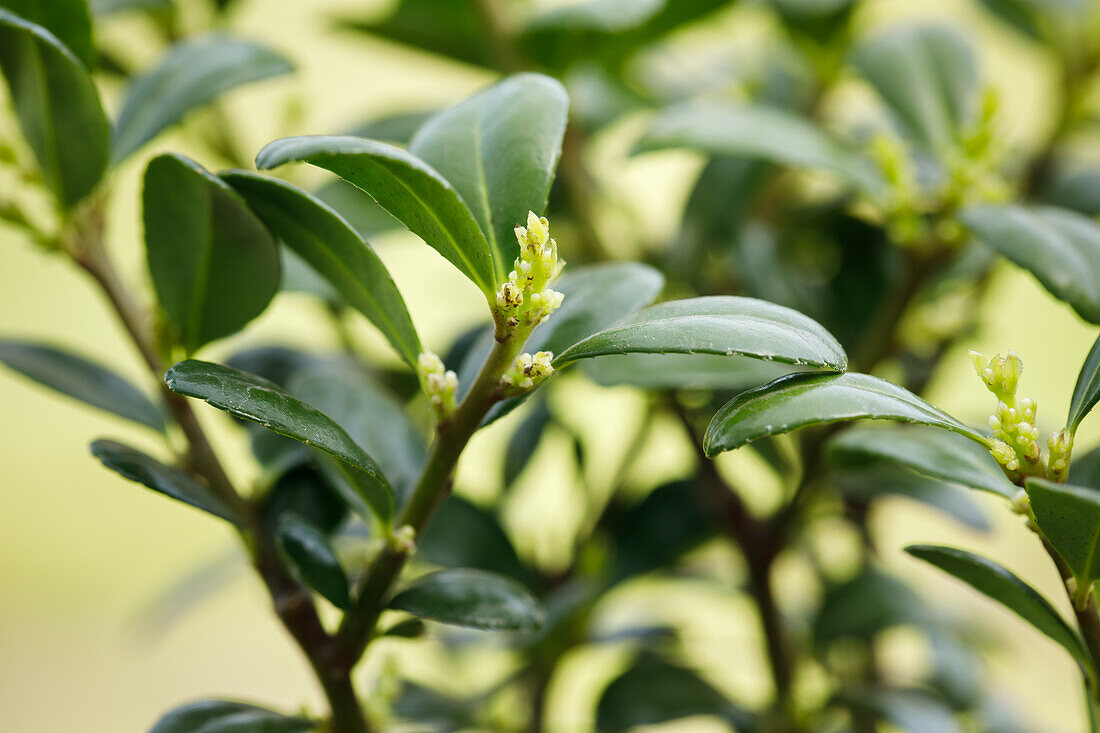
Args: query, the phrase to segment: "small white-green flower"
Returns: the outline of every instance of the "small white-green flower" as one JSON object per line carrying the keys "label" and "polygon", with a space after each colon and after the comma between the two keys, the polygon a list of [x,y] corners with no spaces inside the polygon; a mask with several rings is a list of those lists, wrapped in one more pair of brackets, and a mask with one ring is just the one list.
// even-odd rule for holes
{"label": "small white-green flower", "polygon": [[518,226],[515,231],[521,254],[514,262],[514,268],[497,292],[496,303],[498,311],[507,326],[509,332],[513,332],[521,326],[531,328],[549,317],[562,303],[564,296],[548,287],[557,277],[566,263],[558,257],[557,242],[549,236],[549,221],[529,212],[526,227]]}
{"label": "small white-green flower", "polygon": [[432,352],[422,352],[418,358],[418,371],[423,389],[438,419],[443,420],[449,418],[456,408],[456,393],[458,385],[457,375],[454,371],[446,369],[441,359]]}
{"label": "small white-green flower", "polygon": [[554,370],[552,365],[553,353],[544,351],[540,351],[533,356],[528,353],[523,353],[516,357],[513,363],[501,378],[501,386],[506,395],[512,396],[529,391],[553,374]]}

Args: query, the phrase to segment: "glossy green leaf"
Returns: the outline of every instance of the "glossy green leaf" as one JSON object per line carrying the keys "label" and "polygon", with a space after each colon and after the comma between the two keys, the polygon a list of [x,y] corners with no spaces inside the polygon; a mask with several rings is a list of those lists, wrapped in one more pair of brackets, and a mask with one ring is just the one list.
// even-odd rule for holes
{"label": "glossy green leaf", "polygon": [[243,171],[233,171],[220,176],[244,198],[249,206],[268,226],[277,237],[334,286],[345,302],[358,310],[374,324],[406,362],[415,369],[422,347],[405,303],[385,266],[370,246],[334,211],[309,194],[283,181]]}
{"label": "glossy green leaf", "polygon": [[387,14],[362,20],[341,20],[342,26],[410,46],[422,52],[426,51],[465,63],[493,69],[497,68],[497,53],[476,0],[399,0]]}
{"label": "glossy green leaf", "polygon": [[959,129],[969,122],[975,110],[978,84],[977,63],[967,39],[949,28],[933,26],[906,26],[883,34],[864,44],[856,53],[855,62],[860,72],[875,88],[910,134],[936,150],[944,150],[952,144]]}
{"label": "glossy green leaf", "polygon": [[402,638],[409,639],[420,638],[426,635],[427,631],[425,624],[419,619],[412,618],[401,620],[378,632],[377,636],[392,638]]}
{"label": "glossy green leaf", "polygon": [[1051,207],[1026,208],[1018,205],[985,205],[966,208],[960,213],[960,220],[981,241],[1029,272],[1056,297],[1068,303],[1083,318],[1091,323],[1100,324],[1100,224],[1080,214]]}
{"label": "glossy green leaf", "polygon": [[713,156],[734,157],[761,160],[794,167],[831,172],[867,191],[878,191],[885,184],[868,161],[832,138],[818,126],[807,120],[782,110],[759,105],[712,101],[708,102],[692,102],[668,108],[657,115],[638,144],[638,150],[647,151],[675,148],[688,148],[705,152]]}
{"label": "glossy green leaf", "polygon": [[106,15],[133,9],[164,11],[171,10],[171,0],[91,0],[91,10],[96,15]]}
{"label": "glossy green leaf", "polygon": [[1068,483],[1100,492],[1100,446],[1085,453],[1073,456],[1070,467]]}
{"label": "glossy green leaf", "polygon": [[471,568],[510,577],[526,585],[532,580],[531,574],[521,562],[512,543],[497,516],[460,496],[452,495],[443,501],[422,532],[417,544],[417,558],[439,566]]}
{"label": "glossy green leaf", "polygon": [[153,490],[169,497],[236,524],[242,523],[235,513],[205,487],[177,468],[166,465],[143,453],[123,444],[108,440],[97,440],[91,444],[91,453],[107,467],[129,480],[140,483]]}
{"label": "glossy green leaf", "polygon": [[159,431],[165,431],[165,422],[159,409],[138,389],[106,367],[69,352],[48,345],[24,341],[0,340],[0,362],[35,381],[58,392],[100,409]]}
{"label": "glossy green leaf", "polygon": [[1079,587],[1089,586],[1100,577],[1100,493],[1092,489],[1057,483],[1039,478],[1029,478],[1026,482],[1026,490],[1036,522],[1043,534],[1073,572]]}
{"label": "glossy green leaf", "polygon": [[135,79],[129,87],[115,130],[114,161],[120,161],[135,152],[167,128],[179,122],[188,112],[209,102],[231,89],[293,71],[293,65],[282,56],[259,44],[222,35],[212,35],[187,40],[173,47],[153,70]]}
{"label": "glossy green leaf", "polygon": [[1090,655],[1076,631],[1072,630],[1045,598],[1018,577],[1000,565],[978,555],[954,548],[926,545],[914,545],[906,548],[908,553],[931,564],[961,580],[992,599],[1004,605],[1061,646],[1086,670],[1092,675],[1092,665]]}
{"label": "glossy green leaf", "polygon": [[16,15],[47,30],[78,58],[86,69],[90,69],[94,66],[95,52],[93,41],[91,15],[86,0],[0,0],[0,8],[6,8]]}
{"label": "glossy green leaf", "polygon": [[771,361],[841,370],[847,365],[846,355],[837,341],[815,321],[791,309],[755,299],[729,296],[713,296],[660,303],[638,312],[614,325],[575,344],[556,357],[555,365],[564,365],[576,360],[611,354],[640,353],[693,353],[747,356]]}
{"label": "glossy green leaf", "polygon": [[28,144],[36,158],[44,180],[64,207],[71,207],[91,192],[100,181],[108,161],[110,144],[110,128],[94,83],[80,60],[48,31],[0,8],[0,70],[7,81],[13,106]]}
{"label": "glossy green leaf", "polygon": [[183,395],[204,400],[211,405],[239,418],[257,423],[266,428],[328,453],[348,464],[363,471],[392,495],[392,490],[381,470],[371,457],[350,438],[343,428],[317,409],[295,398],[271,382],[227,366],[194,360],[188,360],[176,364],[165,374],[165,383],[169,389]]}
{"label": "glossy green leaf", "polygon": [[145,236],[148,265],[159,300],[172,324],[177,328],[183,346],[190,352],[213,340],[234,334],[266,308],[280,285],[279,247],[265,226],[228,185],[185,157],[169,154],[153,158],[145,172],[143,193]]}
{"label": "glossy green leaf", "polygon": [[829,443],[830,458],[842,464],[870,460],[884,460],[899,463],[923,474],[996,494],[1011,501],[1019,489],[1006,476],[989,452],[983,447],[952,433],[924,428],[868,426],[847,429]]}
{"label": "glossy green leaf", "polygon": [[569,101],[563,86],[552,78],[538,74],[526,73],[512,76],[435,115],[424,124],[410,141],[409,151],[433,167],[455,188],[477,221],[492,251],[496,268],[496,281],[502,282],[519,252],[514,229],[526,222],[529,210],[541,214],[545,206],[562,146]]}
{"label": "glossy green leaf", "polygon": [[521,585],[511,578],[479,570],[454,568],[433,572],[414,581],[389,602],[388,608],[404,611],[418,617],[454,625],[490,630],[535,631],[543,624],[543,613],[536,599]]}
{"label": "glossy green leaf", "polygon": [[903,496],[928,505],[937,509],[973,529],[980,531],[988,531],[992,528],[982,508],[971,499],[964,489],[890,462],[874,461],[868,464],[835,471],[831,479],[851,502],[868,503],[878,497],[885,495]]}
{"label": "glossy green leaf", "polygon": [[752,729],[752,717],[739,709],[720,692],[690,669],[664,661],[646,654],[637,663],[616,679],[605,689],[597,705],[596,728],[600,733],[619,733],[640,726],[655,725],[691,716],[702,715],[716,716],[733,724],[739,729]]}
{"label": "glossy green leaf", "polygon": [[283,555],[288,559],[303,582],[340,609],[349,606],[349,584],[347,576],[325,534],[296,514],[286,513],[279,518],[276,530],[276,539]]}
{"label": "glossy green leaf", "polygon": [[1099,337],[1090,350],[1080,371],[1075,385],[1067,420],[1067,426],[1071,432],[1075,432],[1083,419],[1090,413],[1100,399],[1100,339]]}
{"label": "glossy green leaf", "polygon": [[276,140],[261,150],[256,159],[257,167],[264,170],[292,162],[306,162],[330,171],[365,191],[410,230],[450,261],[495,303],[496,273],[492,251],[473,215],[453,186],[438,172],[419,158],[399,148],[365,139],[343,136],[303,136]]}
{"label": "glossy green leaf", "polygon": [[707,430],[705,444],[708,456],[735,449],[764,436],[785,433],[805,426],[860,419],[874,419],[923,424],[959,433],[983,445],[987,444],[987,439],[979,432],[925,402],[907,390],[870,375],[848,373],[844,374],[792,374],[736,396],[716,413]]}
{"label": "glossy green leaf", "polygon": [[317,722],[303,718],[286,716],[269,710],[244,703],[220,700],[208,700],[186,704],[173,710],[161,718],[148,733],[302,733],[316,729]]}
{"label": "glossy green leaf", "polygon": [[351,364],[333,363],[318,363],[301,368],[289,384],[289,392],[333,418],[370,456],[375,456],[384,473],[390,480],[399,498],[406,496],[419,476],[427,454],[425,436],[411,421],[405,408],[395,397],[373,381],[366,373]]}
{"label": "glossy green leaf", "polygon": [[586,362],[583,367],[586,374],[598,384],[606,386],[629,385],[647,389],[702,389],[740,392],[766,383],[795,370],[793,366],[746,357],[733,357],[699,354],[628,354],[605,356]]}
{"label": "glossy green leaf", "polygon": [[403,225],[361,189],[342,179],[336,178],[325,183],[314,192],[315,197],[337,212],[360,236],[368,241],[375,236],[394,230],[402,229]]}
{"label": "glossy green leaf", "polygon": [[264,442],[261,437],[268,438],[284,446],[288,444],[302,450],[299,456],[289,457],[282,463],[265,463],[266,468],[277,475],[273,484],[262,497],[260,516],[265,525],[272,534],[276,533],[281,517],[289,514],[302,519],[326,535],[331,535],[341,527],[348,515],[348,505],[338,494],[336,488],[321,469],[312,460],[313,452],[298,442],[269,431],[258,430],[253,442],[253,450],[257,453],[257,445]]}
{"label": "glossy green leaf", "polygon": [[522,32],[521,41],[524,50],[540,64],[557,69],[574,67],[584,62],[601,64],[609,68],[618,67],[647,45],[664,37],[677,29],[729,4],[731,0],[582,0],[559,7],[551,6],[533,16]]}

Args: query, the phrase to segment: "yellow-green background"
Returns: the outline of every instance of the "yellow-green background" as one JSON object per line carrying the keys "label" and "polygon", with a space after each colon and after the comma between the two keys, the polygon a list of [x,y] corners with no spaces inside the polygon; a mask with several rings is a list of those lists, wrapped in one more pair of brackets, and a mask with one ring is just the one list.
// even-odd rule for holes
{"label": "yellow-green background", "polygon": [[[126,733],[145,731],[160,712],[187,699],[213,695],[245,698],[287,709],[321,702],[304,665],[272,619],[259,585],[246,576],[161,634],[150,634],[141,610],[176,578],[232,549],[232,537],[218,523],[120,480],[97,465],[86,451],[89,440],[107,435],[156,446],[135,430],[0,371],[0,731]],[[490,80],[483,72],[442,62],[384,42],[331,32],[326,17],[333,11],[366,11],[386,4],[369,0],[242,0],[232,23],[240,34],[265,40],[295,60],[298,74],[237,93],[227,107],[249,152],[279,134],[338,131],[361,119],[399,109],[438,106],[460,98]],[[981,498],[996,523],[992,536],[978,535],[921,506],[900,500],[883,504],[872,523],[889,567],[907,577],[936,602],[989,628],[1002,642],[988,658],[993,681],[1045,731],[1083,730],[1078,674],[1063,652],[1008,612],[904,556],[899,550],[912,540],[958,544],[995,557],[1065,606],[1053,568],[1034,540],[1001,505]],[[148,385],[132,350],[90,283],[60,259],[37,251],[11,230],[0,228],[0,335],[38,337],[69,344]],[[1043,429],[1059,428],[1078,368],[1097,333],[1018,270],[1002,265],[981,311],[981,329],[970,346],[989,353],[1012,348],[1026,361],[1023,390],[1037,399]],[[1005,144],[1027,144],[1043,134],[1055,68],[1036,49],[991,22],[966,0],[872,0],[860,24],[867,29],[915,18],[943,18],[980,38],[983,75],[1003,94]],[[678,601],[643,585],[629,593],[675,618],[696,618],[686,642],[708,674],[737,698],[752,704],[768,693],[750,605],[701,586]],[[674,153],[630,161],[624,155],[633,121],[597,144],[593,165],[633,208],[629,228],[657,243],[672,230],[698,160]],[[403,234],[375,242],[407,297],[426,344],[441,351],[459,328],[477,321],[479,297],[432,252]],[[576,521],[566,476],[545,459],[534,468],[547,474],[507,516],[525,552],[552,557],[556,531]],[[158,149],[202,153],[186,135],[175,133],[163,137],[126,166],[118,181],[111,223],[112,245],[134,283],[141,283],[137,194],[142,160]],[[585,712],[617,657],[604,653],[572,657],[552,694],[552,731],[585,731]],[[288,342],[326,348],[333,341],[315,306],[301,296],[283,295],[236,343]],[[930,399],[965,419],[981,421],[991,406],[962,349],[949,355],[932,386]],[[593,437],[612,451],[624,441],[607,414],[635,415],[639,400],[629,391],[580,388],[579,414],[604,418]],[[507,421],[478,439],[461,466],[459,488],[475,496],[494,491],[496,470],[480,470],[513,425]],[[705,32],[750,45],[766,38],[764,15],[751,9],[724,16]],[[139,21],[114,19],[102,32],[111,44],[132,46],[140,59],[156,57]],[[670,432],[658,431],[648,452],[646,471],[676,473],[684,453]],[[884,666],[903,674],[923,663],[920,648],[902,631],[891,636]],[[853,84],[829,109],[839,119],[866,104],[866,93]],[[456,671],[436,663],[408,662],[422,678],[454,683]],[[793,607],[805,601],[796,567],[783,574],[782,589]],[[244,456],[245,446],[231,432],[217,427],[223,455]],[[1079,452],[1100,437],[1100,417],[1079,433]],[[357,332],[369,348],[389,358],[365,326]],[[287,99],[300,99],[300,118],[284,121]],[[711,730],[705,724],[688,721],[676,730]],[[230,344],[210,349],[212,359],[229,352]],[[248,462],[236,460],[233,470],[247,476]],[[109,106],[117,110],[117,94],[108,93]],[[392,646],[378,656],[395,659]]]}

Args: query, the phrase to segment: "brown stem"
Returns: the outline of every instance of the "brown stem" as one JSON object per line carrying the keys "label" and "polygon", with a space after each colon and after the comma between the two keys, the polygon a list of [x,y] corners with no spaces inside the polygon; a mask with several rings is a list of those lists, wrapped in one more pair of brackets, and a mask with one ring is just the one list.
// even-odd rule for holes
{"label": "brown stem", "polygon": [[316,673],[332,708],[332,733],[370,733],[365,718],[346,674],[328,663],[331,641],[318,616],[309,590],[289,575],[279,559],[274,540],[255,507],[242,498],[230,481],[188,401],[167,388],[163,381],[165,368],[147,317],[121,279],[103,244],[103,201],[96,201],[78,214],[62,245],[76,263],[95,280],[106,296],[158,385],[168,407],[184,435],[188,445],[187,463],[191,471],[201,477],[218,496],[248,521],[248,531],[242,530],[242,539],[252,550],[254,564],[267,588],[277,615]]}

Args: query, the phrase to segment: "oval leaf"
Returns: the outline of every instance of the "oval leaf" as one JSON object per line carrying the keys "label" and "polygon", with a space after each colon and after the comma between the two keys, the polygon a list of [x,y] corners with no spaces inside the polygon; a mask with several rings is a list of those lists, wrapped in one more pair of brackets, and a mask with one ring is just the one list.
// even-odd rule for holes
{"label": "oval leaf", "polygon": [[143,194],[145,234],[148,264],[159,300],[172,323],[178,328],[183,346],[191,352],[208,342],[234,333],[264,310],[280,286],[280,262],[277,244],[262,222],[248,208],[243,200],[225,183],[185,157],[174,155],[161,155],[151,161],[145,173]]}
{"label": "oval leaf", "polygon": [[867,161],[828,136],[821,128],[809,121],[784,111],[759,105],[740,104],[731,102],[692,102],[669,108],[658,114],[637,145],[639,152],[675,148],[691,148],[716,156],[756,159],[801,168],[832,172],[868,191],[878,191],[885,183]]}
{"label": "oval leaf", "polygon": [[316,723],[307,719],[287,716],[266,709],[243,703],[220,700],[208,700],[188,704],[175,709],[163,716],[148,733],[301,733],[316,729]]}
{"label": "oval leaf", "polygon": [[361,369],[349,364],[335,363],[318,363],[301,367],[288,386],[289,392],[333,418],[370,456],[378,456],[377,461],[397,492],[398,497],[404,497],[418,478],[426,458],[427,450],[424,436],[411,421],[405,408],[394,396],[377,384]]}
{"label": "oval leaf", "polygon": [[1068,303],[1083,318],[1091,323],[1100,324],[1100,225],[1087,217],[1062,209],[1051,207],[1027,208],[1015,205],[967,207],[960,215],[960,220],[980,240],[1016,264],[1031,272],[1042,285],[1056,297]]}
{"label": "oval leaf", "polygon": [[890,463],[875,461],[865,466],[847,468],[834,474],[832,478],[842,493],[852,501],[868,503],[877,497],[888,494],[906,497],[936,508],[975,530],[989,532],[991,526],[983,510],[963,489],[928,476]]}
{"label": "oval leaf", "polygon": [[0,6],[5,7],[20,17],[45,29],[55,36],[61,43],[77,57],[86,69],[92,69],[95,57],[95,51],[92,36],[91,14],[86,0],[1,0]]}
{"label": "oval leaf", "polygon": [[264,171],[291,162],[306,162],[330,171],[365,191],[410,230],[450,261],[480,289],[491,301],[495,303],[496,268],[492,252],[476,220],[452,185],[437,171],[414,155],[391,145],[349,136],[303,136],[276,140],[261,150],[256,159],[256,166]]}
{"label": "oval leaf", "polygon": [[606,330],[591,336],[572,346],[555,359],[556,367],[576,360],[612,354],[641,353],[690,353],[735,355],[840,370],[847,365],[846,355],[838,342],[822,327],[811,319],[789,308],[750,298],[726,296],[711,296],[660,303],[638,312]]}
{"label": "oval leaf", "polygon": [[960,549],[927,545],[915,545],[905,548],[909,554],[923,560],[956,577],[990,598],[1004,605],[1068,651],[1084,670],[1092,670],[1090,655],[1077,633],[1071,629],[1045,598],[1018,577],[1000,565],[980,556]]}
{"label": "oval leaf", "polygon": [[315,408],[295,398],[271,382],[227,366],[188,359],[169,368],[164,380],[169,389],[186,396],[200,399],[232,415],[258,424],[270,430],[331,454],[345,463],[361,470],[387,490],[392,498],[392,489],[375,461],[359,447],[337,423]]}
{"label": "oval leaf", "polygon": [[277,53],[259,44],[222,35],[187,40],[174,46],[153,70],[137,78],[130,84],[115,130],[114,161],[122,161],[164,130],[180,121],[189,111],[211,101],[221,94],[236,87],[292,72],[293,65]]}
{"label": "oval leaf", "polygon": [[973,52],[966,38],[947,28],[931,26],[915,26],[891,31],[873,39],[857,51],[855,61],[860,72],[876,89],[911,135],[936,150],[943,150],[951,145],[959,128],[969,121],[974,109],[978,84],[977,65]]}
{"label": "oval leaf", "polygon": [[1029,478],[1026,482],[1026,490],[1034,516],[1039,528],[1072,571],[1080,587],[1089,586],[1100,577],[1100,493],[1092,489],[1057,483],[1037,478]]}
{"label": "oval leaf", "polygon": [[9,87],[14,108],[24,135],[37,160],[44,180],[64,207],[70,207],[86,196],[100,181],[108,161],[110,140],[110,128],[94,83],[80,61],[50,32],[0,8],[0,67]]}
{"label": "oval leaf", "polygon": [[157,407],[139,390],[109,369],[74,354],[43,344],[0,339],[0,361],[12,369],[56,391],[95,407],[162,432],[166,429],[163,416]]}
{"label": "oval leaf", "polygon": [[736,396],[717,412],[707,429],[705,445],[708,456],[735,449],[764,436],[784,433],[809,425],[864,419],[879,419],[928,425],[959,433],[983,445],[987,445],[987,439],[978,432],[925,402],[907,390],[879,378],[857,373],[835,374],[792,374]]}
{"label": "oval leaf", "polygon": [[205,487],[177,468],[168,466],[137,450],[118,442],[107,440],[97,440],[91,444],[91,453],[107,467],[129,480],[140,483],[153,490],[235,524],[242,524],[240,518]]}
{"label": "oval leaf", "polygon": [[534,631],[542,626],[543,613],[536,599],[521,585],[511,578],[475,569],[448,569],[435,572],[419,578],[389,602],[388,608],[405,611],[415,616],[454,625],[490,630],[507,630]]}
{"label": "oval leaf", "polygon": [[339,608],[347,608],[349,604],[349,585],[347,576],[325,534],[294,513],[284,513],[279,518],[276,530],[276,538],[282,553],[290,562],[304,583]]}
{"label": "oval leaf", "polygon": [[762,385],[795,370],[792,366],[752,358],[694,354],[628,354],[604,356],[585,363],[584,372],[596,383],[605,386],[629,385],[647,389],[691,389],[724,390],[734,393]]}
{"label": "oval leaf", "polygon": [[344,301],[358,310],[379,329],[406,363],[415,369],[421,345],[405,303],[385,266],[371,247],[340,215],[311,195],[285,182],[242,171],[220,174],[245,200],[252,209],[284,243],[334,286]]}
{"label": "oval leaf", "polygon": [[993,493],[1010,500],[1016,495],[1018,488],[1010,482],[988,451],[979,445],[947,432],[920,428],[892,428],[867,426],[847,430],[831,441],[828,449],[831,458],[842,464],[871,460],[897,462],[925,475],[960,484],[972,488]]}
{"label": "oval leaf", "polygon": [[1092,347],[1080,371],[1074,390],[1067,420],[1067,425],[1071,432],[1076,432],[1079,425],[1100,400],[1100,337]]}
{"label": "oval leaf", "polygon": [[540,74],[526,73],[512,76],[435,115],[424,124],[410,141],[409,150],[437,170],[457,191],[479,224],[494,255],[497,282],[502,281],[519,251],[514,229],[526,221],[529,210],[540,214],[545,207],[562,145],[569,101],[564,89],[558,81]]}

